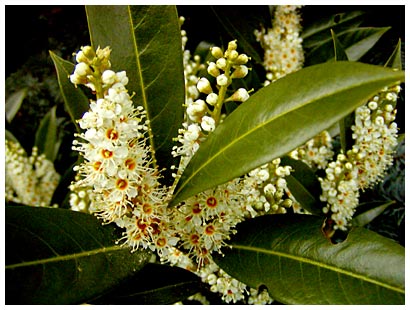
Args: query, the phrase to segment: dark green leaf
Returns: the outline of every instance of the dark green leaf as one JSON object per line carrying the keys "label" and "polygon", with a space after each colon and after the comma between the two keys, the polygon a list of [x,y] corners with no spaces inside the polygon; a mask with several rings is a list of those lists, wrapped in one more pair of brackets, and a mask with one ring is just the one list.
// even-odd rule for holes
{"label": "dark green leaf", "polygon": [[185,299],[200,291],[202,284],[201,279],[193,273],[181,268],[158,264],[148,264],[132,277],[128,279],[112,291],[98,299],[92,301],[92,304],[116,304],[120,305],[129,304],[151,304],[159,305],[172,304]]}
{"label": "dark green leaf", "polygon": [[[86,9],[92,46],[97,47],[110,46],[112,50],[111,59],[113,70],[118,71],[126,70],[129,80],[128,89],[130,93],[136,92],[133,98],[134,103],[145,108],[150,124],[151,131],[149,135],[150,142],[155,152],[154,161],[160,168],[168,168],[178,160],[170,155],[174,144],[173,139],[177,136],[183,120],[183,106],[185,99],[185,92],[182,56],[182,45],[179,22],[175,6],[87,6]],[[169,168],[165,173],[166,179],[170,179],[171,172]]]}
{"label": "dark green leaf", "polygon": [[77,129],[79,132],[79,128],[76,120],[78,120],[82,117],[85,112],[89,110],[89,100],[81,90],[80,88],[76,88],[71,82],[68,76],[73,73],[74,69],[74,64],[63,59],[58,56],[50,51],[50,55],[54,63],[56,70],[61,93],[65,103],[65,107]]}
{"label": "dark green leaf", "polygon": [[5,106],[5,110],[6,120],[10,123],[20,108],[23,101],[27,94],[27,90],[28,89],[24,88],[20,90],[19,90],[12,94],[7,98],[6,99]]}
{"label": "dark green leaf", "polygon": [[310,49],[318,45],[323,44],[323,41],[328,40],[330,31],[332,29],[337,32],[340,32],[345,29],[350,29],[358,27],[362,23],[365,12],[361,11],[354,11],[350,12],[342,13],[321,19],[310,25],[305,26],[301,36],[303,40],[303,45],[305,49]]}
{"label": "dark green leaf", "polygon": [[286,304],[404,304],[405,256],[404,248],[392,240],[360,227],[353,228],[345,241],[335,245],[331,244],[323,235],[320,228],[324,220],[315,216],[299,215],[273,215],[256,218],[237,225],[238,232],[231,241],[232,250],[223,251],[225,255],[215,257],[217,264],[230,275],[252,287],[257,288],[263,285],[267,287],[270,294],[274,299]]}
{"label": "dark green leaf", "polygon": [[[350,61],[357,61],[371,49],[386,31],[390,29],[390,27],[377,28],[375,27],[362,27],[358,28],[351,28],[342,32],[335,32],[342,45],[345,47],[345,51]],[[310,65],[325,62],[334,59],[333,46],[333,41],[331,36],[329,33],[328,39],[321,42],[321,44],[316,46],[306,54],[306,58],[305,65]]]}
{"label": "dark green leaf", "polygon": [[403,73],[376,66],[349,62],[332,62],[304,68],[277,81],[259,90],[224,120],[200,147],[186,168],[177,186],[172,204],[179,202],[195,194],[238,177],[271,160],[281,157],[332,125],[351,112],[383,87],[404,79]]}
{"label": "dark green leaf", "polygon": [[401,41],[400,38],[392,54],[387,61],[385,65],[385,67],[391,68],[399,70],[402,70],[401,51]]}
{"label": "dark green leaf", "polygon": [[147,262],[151,255],[145,252],[130,253],[130,249],[114,244],[118,237],[113,225],[104,225],[92,215],[61,209],[25,207],[12,206],[6,208],[5,232],[6,266],[6,304],[76,304],[85,302],[103,293],[144,266]]}
{"label": "dark green leaf", "polygon": [[56,107],[55,105],[42,119],[36,132],[34,145],[38,147],[38,154],[45,154],[47,159],[54,162],[58,152],[57,130]]}
{"label": "dark green leaf", "polygon": [[318,199],[321,194],[321,186],[315,174],[310,167],[301,161],[293,159],[287,156],[281,158],[281,165],[290,165],[292,168],[292,173],[286,177],[287,185],[293,195],[303,208],[313,214],[322,214],[322,202]]}
{"label": "dark green leaf", "polygon": [[351,222],[353,226],[364,226],[368,224],[373,221],[376,217],[383,213],[386,208],[397,202],[393,201],[390,201],[388,202],[382,203],[378,202],[374,203],[369,203],[365,206],[362,204],[357,207],[358,211],[359,211],[361,207],[366,209],[365,211],[361,212],[357,212]]}

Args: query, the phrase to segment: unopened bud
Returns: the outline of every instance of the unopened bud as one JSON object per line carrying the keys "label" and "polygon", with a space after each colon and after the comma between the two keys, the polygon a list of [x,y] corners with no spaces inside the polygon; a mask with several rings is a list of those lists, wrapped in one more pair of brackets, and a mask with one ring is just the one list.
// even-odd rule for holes
{"label": "unopened bud", "polygon": [[233,51],[231,50],[235,50],[237,49],[237,45],[236,40],[232,40],[234,41],[230,41],[228,44],[228,50]]}
{"label": "unopened bud", "polygon": [[231,78],[241,78],[245,77],[248,73],[248,68],[246,66],[242,65],[240,65],[240,66],[236,68],[234,72],[232,73]]}
{"label": "unopened bud", "polygon": [[235,50],[227,50],[225,53],[226,57],[231,61],[235,61],[238,57],[239,56],[237,51]]}
{"label": "unopened bud", "polygon": [[245,54],[240,54],[236,60],[235,63],[238,65],[243,65],[247,63],[249,61],[250,57],[249,57]]}
{"label": "unopened bud", "polygon": [[247,90],[243,88],[239,88],[231,97],[226,100],[229,101],[237,101],[242,102],[246,101],[249,97],[248,91]]}
{"label": "unopened bud", "polygon": [[206,98],[206,102],[209,104],[213,106],[217,103],[218,99],[218,95],[215,93],[210,93]]}
{"label": "unopened bud", "polygon": [[228,77],[224,74],[219,75],[216,79],[217,81],[217,83],[220,87],[221,86],[226,86],[228,83]]}
{"label": "unopened bud", "polygon": [[223,70],[226,68],[227,62],[226,64],[226,59],[224,58],[219,58],[216,63],[217,67],[222,70]]}
{"label": "unopened bud", "polygon": [[210,94],[212,92],[212,88],[209,81],[204,77],[201,77],[197,83],[197,87],[199,91],[206,94]]}
{"label": "unopened bud", "polygon": [[211,48],[211,52],[212,56],[213,56],[218,59],[223,57],[223,53],[221,48],[215,46]]}
{"label": "unopened bud", "polygon": [[220,75],[220,72],[215,62],[210,62],[208,66],[207,71],[211,76],[216,77]]}

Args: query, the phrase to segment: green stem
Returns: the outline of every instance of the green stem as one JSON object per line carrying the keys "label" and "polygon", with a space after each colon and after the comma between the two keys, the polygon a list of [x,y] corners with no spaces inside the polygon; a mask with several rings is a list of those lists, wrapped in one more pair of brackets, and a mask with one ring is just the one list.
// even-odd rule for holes
{"label": "green stem", "polygon": [[228,80],[227,84],[220,87],[218,95],[218,100],[216,104],[215,105],[214,109],[211,114],[211,115],[215,121],[215,123],[216,127],[219,123],[221,114],[222,107],[225,100],[226,93],[228,88],[231,83],[232,78],[231,80],[230,73],[231,64],[228,60],[226,68],[224,69],[224,73],[226,77],[227,75]]}

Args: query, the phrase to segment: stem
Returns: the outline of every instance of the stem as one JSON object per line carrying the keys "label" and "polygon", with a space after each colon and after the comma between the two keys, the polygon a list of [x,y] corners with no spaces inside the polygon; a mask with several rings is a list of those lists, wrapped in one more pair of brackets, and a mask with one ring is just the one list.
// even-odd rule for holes
{"label": "stem", "polygon": [[222,107],[225,100],[225,96],[229,85],[230,85],[232,80],[230,76],[230,71],[231,65],[230,61],[227,61],[227,65],[224,71],[225,76],[227,76],[228,80],[227,84],[220,87],[218,95],[218,100],[213,111],[212,111],[211,115],[215,121],[215,125],[217,126],[219,124]]}

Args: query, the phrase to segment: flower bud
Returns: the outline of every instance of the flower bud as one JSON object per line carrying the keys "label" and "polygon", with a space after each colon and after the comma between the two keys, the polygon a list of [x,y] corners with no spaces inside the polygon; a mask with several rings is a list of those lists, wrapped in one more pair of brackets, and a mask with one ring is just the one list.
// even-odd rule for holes
{"label": "flower bud", "polygon": [[206,94],[210,94],[212,92],[212,88],[209,81],[204,77],[201,77],[197,83],[197,87],[199,91]]}
{"label": "flower bud", "polygon": [[96,55],[93,48],[90,46],[85,46],[81,48],[82,51],[84,56],[89,60],[91,61]]}
{"label": "flower bud", "polygon": [[91,69],[90,68],[87,64],[82,62],[83,63],[78,63],[75,67],[75,74],[76,74],[81,77],[83,77],[87,76],[87,75],[92,73]]}
{"label": "flower bud", "polygon": [[213,106],[217,103],[218,99],[218,95],[215,93],[210,93],[206,98],[206,102],[209,104]]}
{"label": "flower bud", "polygon": [[107,85],[111,85],[115,83],[116,79],[116,73],[114,71],[110,70],[105,70],[102,75],[102,82]]}
{"label": "flower bud", "polygon": [[215,121],[212,117],[206,116],[205,115],[202,119],[201,126],[204,130],[209,132],[214,130],[215,128]]}
{"label": "flower bud", "polygon": [[223,53],[221,49],[221,48],[214,46],[216,47],[212,47],[211,50],[211,52],[212,56],[213,56],[218,59],[223,57]]}
{"label": "flower bud", "polygon": [[207,71],[211,76],[216,77],[220,75],[220,72],[216,64],[214,63],[216,62],[210,62],[208,66]]}
{"label": "flower bud", "polygon": [[240,65],[240,66],[236,68],[234,72],[232,73],[231,78],[241,78],[245,77],[248,73],[248,68],[246,66],[242,65]]}
{"label": "flower bud", "polygon": [[226,64],[226,59],[224,58],[219,58],[216,63],[217,67],[222,70],[223,70],[226,68],[227,62]]}
{"label": "flower bud", "polygon": [[224,74],[219,75],[216,79],[217,81],[217,83],[220,87],[221,86],[226,86],[228,83],[228,77]]}
{"label": "flower bud", "polygon": [[227,50],[225,54],[228,59],[228,60],[233,61],[235,61],[238,57],[239,56],[237,51],[235,50]]}
{"label": "flower bud", "polygon": [[235,63],[238,65],[243,65],[247,63],[249,61],[250,57],[249,57],[245,54],[240,54],[236,60]]}
{"label": "flower bud", "polygon": [[228,44],[228,50],[233,51],[231,50],[235,50],[237,49],[237,45],[236,40],[232,40],[234,41],[230,41]]}
{"label": "flower bud", "polygon": [[239,88],[231,97],[226,100],[233,101],[237,101],[242,102],[246,101],[249,97],[248,91],[247,90],[243,88]]}

